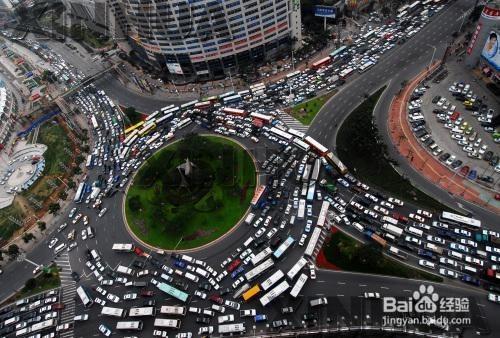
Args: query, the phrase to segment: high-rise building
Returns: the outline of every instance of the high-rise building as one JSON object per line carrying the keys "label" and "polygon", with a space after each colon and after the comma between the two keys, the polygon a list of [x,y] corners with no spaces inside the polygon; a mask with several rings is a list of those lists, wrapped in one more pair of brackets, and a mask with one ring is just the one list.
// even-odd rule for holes
{"label": "high-rise building", "polygon": [[223,77],[230,73],[234,73],[253,64],[259,64],[290,51],[292,44],[300,45],[301,39],[300,0],[154,0],[109,0],[122,2],[128,27],[126,28],[129,41],[132,47],[142,59],[157,67],[166,69],[171,76],[189,80],[199,80]]}

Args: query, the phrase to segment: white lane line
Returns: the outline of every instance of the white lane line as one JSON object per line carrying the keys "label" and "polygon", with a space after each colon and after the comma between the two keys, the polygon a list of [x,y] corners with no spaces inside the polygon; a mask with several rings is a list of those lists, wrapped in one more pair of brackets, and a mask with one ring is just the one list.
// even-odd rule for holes
{"label": "white lane line", "polygon": [[365,287],[368,285],[364,284],[359,284],[360,287]]}

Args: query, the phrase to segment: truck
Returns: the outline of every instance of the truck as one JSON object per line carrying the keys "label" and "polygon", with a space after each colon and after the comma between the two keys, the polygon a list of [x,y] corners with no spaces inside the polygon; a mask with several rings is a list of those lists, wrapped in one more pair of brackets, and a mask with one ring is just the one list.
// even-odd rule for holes
{"label": "truck", "polygon": [[377,234],[371,230],[367,229],[364,232],[365,236],[370,239],[379,244],[383,248],[387,246],[387,241]]}

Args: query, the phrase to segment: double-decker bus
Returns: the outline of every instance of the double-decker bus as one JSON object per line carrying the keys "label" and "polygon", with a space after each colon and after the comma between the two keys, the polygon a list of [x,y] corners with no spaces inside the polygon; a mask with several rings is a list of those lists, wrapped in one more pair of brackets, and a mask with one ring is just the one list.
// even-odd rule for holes
{"label": "double-decker bus", "polygon": [[290,286],[286,280],[284,280],[268,292],[263,296],[259,300],[263,307],[267,305],[282,294],[287,290],[291,287]]}
{"label": "double-decker bus", "polygon": [[88,295],[84,288],[81,286],[79,286],[76,291],[77,291],[77,295],[78,295],[82,302],[85,307],[90,307],[92,306],[94,302],[93,301]]}
{"label": "double-decker bus", "polygon": [[247,302],[248,301],[261,292],[261,290],[258,284],[256,284],[251,288],[246,291],[242,295],[243,300]]}

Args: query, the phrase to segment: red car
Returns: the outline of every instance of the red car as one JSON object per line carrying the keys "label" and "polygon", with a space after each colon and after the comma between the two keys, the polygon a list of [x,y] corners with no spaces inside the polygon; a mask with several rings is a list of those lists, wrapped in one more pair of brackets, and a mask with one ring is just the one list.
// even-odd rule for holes
{"label": "red car", "polygon": [[470,169],[469,166],[463,166],[460,170],[460,175],[465,176],[468,174]]}
{"label": "red car", "polygon": [[140,292],[140,295],[143,297],[153,297],[154,293],[153,291],[149,290],[144,290]]}
{"label": "red car", "polygon": [[495,194],[494,198],[496,199],[494,200],[500,200],[500,194]]}
{"label": "red car", "polygon": [[223,300],[218,294],[215,294],[211,295],[209,299],[213,302],[221,305],[225,302]]}
{"label": "red car", "polygon": [[241,261],[240,259],[237,259],[235,260],[228,266],[227,271],[230,273],[234,270],[240,265]]}
{"label": "red car", "polygon": [[401,222],[406,223],[408,222],[408,218],[396,212],[393,212],[393,218],[394,218]]}
{"label": "red car", "polygon": [[60,310],[64,309],[65,305],[62,303],[57,303],[52,305],[52,310]]}

